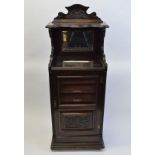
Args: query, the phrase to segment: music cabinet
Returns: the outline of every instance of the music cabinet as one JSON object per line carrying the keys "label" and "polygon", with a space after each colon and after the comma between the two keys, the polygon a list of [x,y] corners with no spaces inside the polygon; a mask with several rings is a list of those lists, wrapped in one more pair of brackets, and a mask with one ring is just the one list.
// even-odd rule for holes
{"label": "music cabinet", "polygon": [[51,149],[59,150],[68,149],[99,149],[104,148],[104,144],[102,136],[103,125],[104,107],[105,91],[106,81],[107,65],[104,52],[104,43],[105,31],[109,26],[98,17],[95,12],[88,14],[87,11],[88,7],[78,4],[76,4],[66,8],[69,12],[66,14],[59,12],[57,17],[45,27],[48,28],[51,41],[51,52],[49,66],[50,97],[51,101],[51,110],[53,134],[51,145]]}

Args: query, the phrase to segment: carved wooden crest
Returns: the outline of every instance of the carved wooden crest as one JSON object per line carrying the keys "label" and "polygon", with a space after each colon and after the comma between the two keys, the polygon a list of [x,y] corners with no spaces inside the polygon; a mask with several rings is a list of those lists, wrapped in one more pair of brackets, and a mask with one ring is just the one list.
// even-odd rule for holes
{"label": "carved wooden crest", "polygon": [[56,16],[55,20],[60,19],[93,19],[98,20],[98,22],[102,23],[102,20],[98,17],[97,17],[95,12],[93,12],[90,14],[87,13],[87,11],[89,7],[84,6],[79,4],[76,4],[68,7],[64,7],[68,10],[68,13],[66,14],[62,13],[64,12],[59,12],[57,18]]}
{"label": "carved wooden crest", "polygon": [[59,27],[103,27],[108,28],[109,26],[98,17],[95,12],[88,14],[87,11],[89,7],[81,5],[82,4],[75,4],[73,5],[68,7],[64,7],[68,10],[68,13],[66,14],[62,12],[59,12],[57,17],[51,22],[46,26],[46,28]]}

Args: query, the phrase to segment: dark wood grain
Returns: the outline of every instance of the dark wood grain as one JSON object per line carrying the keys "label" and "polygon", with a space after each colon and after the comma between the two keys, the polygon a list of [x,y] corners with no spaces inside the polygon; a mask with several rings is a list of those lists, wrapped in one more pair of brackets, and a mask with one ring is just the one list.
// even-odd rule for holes
{"label": "dark wood grain", "polygon": [[[99,149],[104,148],[104,144],[102,134],[103,127],[104,107],[107,67],[104,51],[104,45],[105,29],[108,27],[94,12],[88,15],[87,10],[90,7],[87,7],[77,4],[69,7],[65,7],[69,10],[67,14],[60,12],[53,22],[45,26],[49,29],[49,33],[51,41],[51,52],[49,66],[48,65],[49,73],[50,95],[51,108],[51,112],[53,135],[51,145],[51,150],[60,150],[95,149]],[[62,32],[65,31],[83,31],[81,32],[89,31],[93,31],[93,50],[84,50],[84,48],[74,48],[70,50],[65,49],[65,53],[63,50],[63,45]],[[91,61],[91,65],[80,65],[79,62],[75,65],[64,65],[63,61],[67,61],[72,60],[77,61],[81,60],[86,61]]]}

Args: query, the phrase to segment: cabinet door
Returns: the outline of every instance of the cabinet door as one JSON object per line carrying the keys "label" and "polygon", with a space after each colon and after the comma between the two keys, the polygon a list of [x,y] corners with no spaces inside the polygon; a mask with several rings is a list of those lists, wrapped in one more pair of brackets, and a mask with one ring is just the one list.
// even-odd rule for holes
{"label": "cabinet door", "polygon": [[66,136],[73,135],[71,136],[77,135],[75,136],[82,135],[95,135],[100,133],[100,119],[99,112],[97,108],[98,98],[98,83],[99,79],[98,76],[57,76],[57,97],[55,105],[54,115],[56,120],[55,123],[56,130],[56,134],[60,136]]}
{"label": "cabinet door", "polygon": [[[54,112],[55,118],[55,129],[56,127],[55,133],[57,142],[63,142],[61,141],[70,142],[76,142],[81,141],[86,142],[86,141],[90,142],[99,141],[99,136],[101,133],[101,131],[99,121],[99,116],[97,111],[96,110],[92,111],[73,110],[69,111],[60,111],[58,110]],[[86,137],[91,136],[91,139]],[[71,138],[66,138],[69,137]],[[81,137],[82,135],[82,139]]]}

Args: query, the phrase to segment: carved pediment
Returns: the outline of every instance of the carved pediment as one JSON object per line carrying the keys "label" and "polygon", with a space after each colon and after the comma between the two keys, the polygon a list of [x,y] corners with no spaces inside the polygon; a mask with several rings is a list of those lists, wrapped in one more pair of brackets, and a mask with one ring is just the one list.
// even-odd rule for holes
{"label": "carved pediment", "polygon": [[87,11],[89,7],[84,6],[79,4],[76,4],[68,7],[64,7],[68,10],[68,13],[66,14],[62,12],[59,12],[57,17],[55,18],[56,20],[59,19],[94,19],[99,21],[97,22],[102,22],[102,20],[98,17],[97,17],[95,12],[93,12],[90,14],[87,13]]}
{"label": "carved pediment", "polygon": [[73,5],[68,7],[64,7],[69,11],[66,14],[62,12],[59,12],[57,17],[45,27],[47,28],[64,27],[75,27],[73,28],[82,27],[101,27],[108,28],[109,26],[98,17],[95,12],[88,14],[87,11],[89,7],[81,5],[82,4],[75,4]]}

